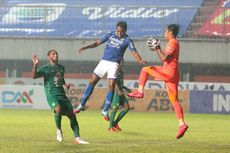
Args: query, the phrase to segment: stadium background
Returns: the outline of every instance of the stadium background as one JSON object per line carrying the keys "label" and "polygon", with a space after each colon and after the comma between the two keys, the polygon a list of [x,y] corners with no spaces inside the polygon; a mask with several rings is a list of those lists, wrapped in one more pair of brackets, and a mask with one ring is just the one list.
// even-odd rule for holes
{"label": "stadium background", "polygon": [[[229,40],[230,36],[230,14],[229,12],[230,2],[222,0],[199,0],[185,1],[181,0],[129,1],[122,0],[116,1],[94,1],[90,0],[84,1],[56,0],[50,1],[40,0],[39,3],[34,0],[6,0],[1,2],[0,9],[0,35],[1,39],[0,44],[0,67],[1,99],[0,108],[24,108],[47,109],[42,86],[42,79],[32,80],[30,71],[32,66],[31,59],[32,53],[37,53],[41,60],[41,64],[46,63],[46,54],[49,49],[57,49],[59,53],[59,57],[60,63],[66,67],[66,75],[67,81],[73,85],[72,94],[74,104],[80,100],[75,98],[80,96],[81,91],[80,87],[85,87],[92,72],[100,58],[103,50],[103,45],[97,48],[88,51],[81,55],[77,53],[79,47],[93,41],[94,40],[110,30],[114,30],[116,22],[120,20],[124,20],[128,22],[128,33],[134,40],[136,47],[144,59],[148,61],[148,64],[161,64],[157,56],[148,51],[145,43],[148,38],[153,36],[159,38],[164,46],[165,42],[162,37],[165,26],[171,23],[177,23],[181,25],[181,31],[178,36],[181,43],[180,64],[181,62],[181,73],[180,96],[186,98],[183,106],[187,112],[198,113],[217,113],[230,114],[230,84],[229,50],[230,46]],[[149,94],[143,101],[147,103],[141,111],[172,111],[168,101],[164,101],[167,97],[162,90],[164,89],[163,83],[149,80],[146,92],[152,93],[159,92],[161,94]],[[127,51],[125,55],[125,60],[124,71],[126,76],[125,84],[131,88],[135,88],[141,67],[137,64]],[[98,104],[103,101],[104,95],[104,88],[98,88],[99,98],[90,98],[93,99],[99,99]],[[97,87],[106,87],[106,80],[102,80]],[[210,83],[214,83],[214,89],[210,89]],[[159,101],[157,95],[161,95]],[[160,107],[154,107],[158,103]],[[45,105],[41,107],[41,102]],[[94,101],[89,104],[97,103]],[[97,104],[94,108],[98,108]]]}

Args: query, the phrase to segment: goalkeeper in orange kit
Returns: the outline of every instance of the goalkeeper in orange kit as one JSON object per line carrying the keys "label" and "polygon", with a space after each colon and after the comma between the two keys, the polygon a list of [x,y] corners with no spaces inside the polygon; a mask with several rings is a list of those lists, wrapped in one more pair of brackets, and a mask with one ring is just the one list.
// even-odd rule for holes
{"label": "goalkeeper in orange kit", "polygon": [[179,68],[179,42],[176,37],[179,31],[179,26],[175,24],[172,24],[167,26],[166,31],[165,29],[164,37],[168,42],[164,50],[161,49],[159,41],[156,39],[150,38],[147,42],[147,44],[151,51],[156,51],[159,57],[163,64],[163,66],[147,66],[142,68],[139,78],[139,86],[138,90],[132,93],[126,94],[130,97],[135,98],[143,98],[144,96],[144,87],[148,78],[148,76],[152,76],[155,80],[163,80],[165,83],[169,99],[175,111],[177,119],[179,123],[179,130],[176,136],[177,139],[181,138],[184,134],[188,128],[188,127],[184,121],[183,112],[183,110],[178,100],[178,85],[180,77]]}

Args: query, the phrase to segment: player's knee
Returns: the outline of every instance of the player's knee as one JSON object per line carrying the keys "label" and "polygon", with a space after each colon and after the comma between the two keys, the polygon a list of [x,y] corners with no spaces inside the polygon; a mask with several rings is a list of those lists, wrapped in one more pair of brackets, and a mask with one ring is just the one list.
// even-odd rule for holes
{"label": "player's knee", "polygon": [[141,71],[141,73],[146,73],[146,72],[148,68],[149,67],[143,67]]}
{"label": "player's knee", "polygon": [[124,109],[127,110],[127,113],[130,109],[130,107],[128,103],[127,102],[124,106]]}
{"label": "player's knee", "polygon": [[69,118],[76,118],[76,114],[72,111],[73,112],[68,112],[67,115]]}
{"label": "player's knee", "polygon": [[146,71],[148,71],[152,69],[152,66],[146,66],[141,69],[144,69]]}
{"label": "player's knee", "polygon": [[59,105],[55,107],[54,111],[55,113],[59,113],[60,115],[61,111],[61,107]]}
{"label": "player's knee", "polygon": [[112,92],[114,91],[114,85],[113,84],[109,84],[109,91]]}
{"label": "player's knee", "polygon": [[90,86],[95,87],[95,85],[98,83],[94,81],[90,81],[89,84]]}
{"label": "player's knee", "polygon": [[131,107],[127,106],[124,108],[127,113],[130,109],[130,108]]}
{"label": "player's knee", "polygon": [[143,67],[141,71],[141,75],[144,76],[148,75],[150,71],[150,67]]}

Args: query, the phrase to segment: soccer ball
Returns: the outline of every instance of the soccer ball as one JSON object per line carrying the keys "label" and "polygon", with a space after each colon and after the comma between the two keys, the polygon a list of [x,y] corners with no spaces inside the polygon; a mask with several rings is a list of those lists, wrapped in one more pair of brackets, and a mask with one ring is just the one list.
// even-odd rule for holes
{"label": "soccer ball", "polygon": [[158,39],[154,38],[149,38],[146,43],[147,46],[151,49],[157,49],[155,48],[160,47],[160,41]]}

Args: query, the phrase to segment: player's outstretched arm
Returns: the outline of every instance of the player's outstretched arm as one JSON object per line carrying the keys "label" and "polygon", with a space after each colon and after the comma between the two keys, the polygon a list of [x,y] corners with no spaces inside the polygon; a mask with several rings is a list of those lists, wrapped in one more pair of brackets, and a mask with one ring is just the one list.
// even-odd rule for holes
{"label": "player's outstretched arm", "polygon": [[98,40],[94,42],[80,48],[78,52],[81,53],[85,50],[90,48],[94,48],[102,44],[101,40]]}
{"label": "player's outstretched arm", "polygon": [[131,52],[134,57],[138,62],[138,63],[142,64],[146,64],[147,62],[143,60],[142,59],[138,52],[137,51],[133,51]]}

